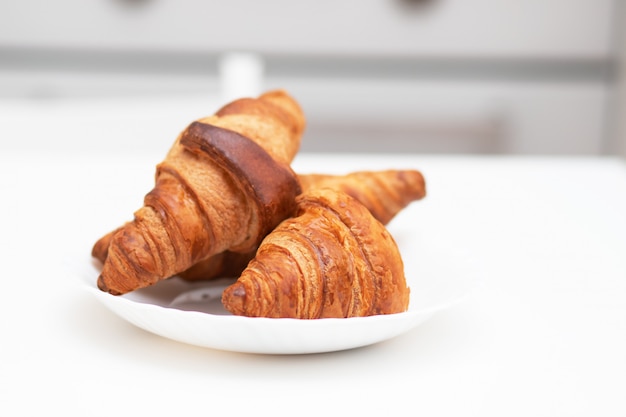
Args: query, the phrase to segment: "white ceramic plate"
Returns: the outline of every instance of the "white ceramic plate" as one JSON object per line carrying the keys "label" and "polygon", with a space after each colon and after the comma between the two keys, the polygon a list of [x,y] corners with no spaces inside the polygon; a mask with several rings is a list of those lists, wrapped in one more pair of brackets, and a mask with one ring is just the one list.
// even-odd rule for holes
{"label": "white ceramic plate", "polygon": [[201,283],[189,283],[177,278],[164,281],[152,287],[140,290],[121,296],[113,296],[98,289],[95,284],[99,272],[97,266],[86,257],[83,265],[82,276],[84,285],[96,298],[112,311],[138,327],[161,336],[189,344],[228,351],[268,354],[302,354],[335,351],[360,347],[387,340],[413,329],[437,312],[457,302],[466,296],[478,283],[477,276],[468,259],[450,248],[431,244],[419,244],[425,239],[415,239],[409,229],[398,229],[403,231],[396,239],[403,255],[407,280],[411,290],[410,307],[406,313],[357,318],[308,320],[256,318],[233,316],[223,309],[220,302],[221,291],[233,280],[223,280]]}

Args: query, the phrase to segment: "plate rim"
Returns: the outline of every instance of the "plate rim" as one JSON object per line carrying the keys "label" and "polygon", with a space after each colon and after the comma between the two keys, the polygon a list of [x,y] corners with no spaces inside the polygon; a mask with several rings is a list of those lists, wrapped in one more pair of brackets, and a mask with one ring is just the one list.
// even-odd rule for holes
{"label": "plate rim", "polygon": [[[410,307],[407,311],[399,313],[361,317],[307,319],[287,318],[250,317],[231,315],[222,315],[196,311],[186,310],[110,294],[102,291],[95,285],[95,277],[83,271],[80,285],[114,314],[139,328],[165,338],[187,344],[207,348],[233,352],[259,354],[300,354],[323,353],[358,348],[382,342],[396,337],[411,330],[432,317],[436,313],[459,303],[469,296],[481,285],[477,279],[463,292],[441,303],[421,308]],[[281,339],[294,339],[307,333],[324,331],[331,332],[346,330],[358,326],[368,325],[384,327],[391,324],[393,329],[373,337],[360,337],[358,341],[343,340],[335,340],[328,343],[313,343],[310,347],[276,346],[269,344],[244,347],[239,343],[208,343],[174,335],[170,332],[163,330],[165,323],[156,325],[146,323],[143,319],[145,315],[156,315],[158,319],[186,320],[201,324],[208,329],[217,326],[238,327],[237,331],[244,331],[252,327],[258,327],[269,333],[281,332]],[[97,265],[91,262],[92,274],[98,271]],[[133,318],[126,313],[133,310]]]}

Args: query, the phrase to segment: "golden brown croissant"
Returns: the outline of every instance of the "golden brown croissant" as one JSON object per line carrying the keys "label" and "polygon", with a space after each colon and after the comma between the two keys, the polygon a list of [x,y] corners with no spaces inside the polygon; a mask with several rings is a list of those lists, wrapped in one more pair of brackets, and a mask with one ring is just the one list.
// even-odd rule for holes
{"label": "golden brown croissant", "polygon": [[323,188],[304,193],[297,198],[298,208],[296,215],[282,222],[261,243],[255,257],[249,264],[235,283],[226,288],[222,296],[222,301],[226,309],[235,315],[311,319],[317,318],[366,316],[404,312],[408,308],[409,290],[406,284],[402,260],[396,243],[383,224],[375,219],[365,206],[345,193]]}
{"label": "golden brown croissant", "polygon": [[[303,192],[320,188],[330,188],[347,193],[361,202],[372,214],[375,218],[384,224],[388,224],[398,213],[412,202],[424,198],[426,192],[424,178],[418,170],[359,171],[343,175],[308,174],[298,176]],[[203,280],[219,277],[237,277],[244,269],[250,260],[254,257],[256,249],[247,253],[223,254],[205,259],[179,275],[183,278],[190,281]]]}
{"label": "golden brown croissant", "polygon": [[299,148],[305,121],[299,105],[283,91],[272,91],[254,99],[240,99],[223,107],[214,115],[192,123],[181,133],[163,161],[157,167],[154,188],[146,195],[143,207],[135,212],[134,219],[112,234],[98,283],[99,289],[115,294],[121,294],[150,285],[181,272],[202,260],[225,251],[246,252],[253,250],[264,236],[295,210],[295,196],[301,192],[296,176],[289,165]]}

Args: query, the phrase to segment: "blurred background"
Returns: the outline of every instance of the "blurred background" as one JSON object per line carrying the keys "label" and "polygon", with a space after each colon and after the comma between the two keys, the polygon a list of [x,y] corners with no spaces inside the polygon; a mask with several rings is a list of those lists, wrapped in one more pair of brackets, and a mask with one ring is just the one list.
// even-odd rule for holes
{"label": "blurred background", "polygon": [[[191,120],[207,115],[232,98],[256,94],[271,88],[285,88],[303,105],[308,121],[302,152],[408,152],[462,154],[569,155],[626,155],[624,66],[626,9],[620,0],[532,0],[509,2],[494,0],[265,0],[202,1],[198,0],[11,0],[0,2],[0,149],[38,148],[51,151],[128,152],[145,150],[147,145],[162,154]],[[28,132],[15,138],[15,132]]]}

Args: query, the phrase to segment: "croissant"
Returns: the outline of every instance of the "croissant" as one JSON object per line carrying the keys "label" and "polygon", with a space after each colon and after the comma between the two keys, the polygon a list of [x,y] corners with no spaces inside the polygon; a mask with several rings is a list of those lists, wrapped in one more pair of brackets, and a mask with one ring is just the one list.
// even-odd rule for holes
{"label": "croissant", "polygon": [[[228,250],[235,252],[248,252],[254,249],[265,235],[295,210],[295,197],[301,190],[296,176],[289,165],[299,148],[305,121],[301,109],[296,101],[282,90],[267,92],[256,99],[248,98],[237,100],[223,107],[214,115],[191,123],[179,136],[162,162],[157,166],[154,188],[145,196],[143,207],[136,211],[132,220],[113,233],[110,238],[98,284],[99,289],[117,295],[148,286],[186,270],[203,259]],[[93,251],[102,253],[103,249],[94,247]]]}
{"label": "croissant", "polygon": [[235,283],[226,288],[222,295],[222,303],[227,310],[236,315],[259,317],[311,319],[334,317],[338,318],[398,313],[408,308],[410,290],[407,286],[401,256],[394,240],[383,224],[376,220],[365,206],[345,193],[326,188],[305,192],[297,198],[298,209],[294,217],[284,220],[262,241],[255,256]]}

